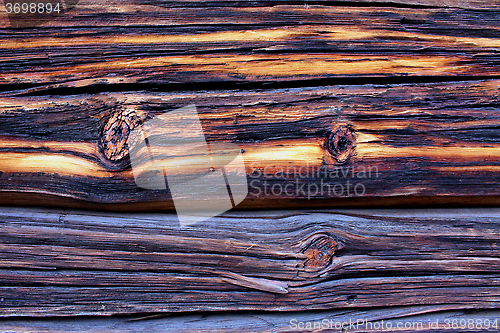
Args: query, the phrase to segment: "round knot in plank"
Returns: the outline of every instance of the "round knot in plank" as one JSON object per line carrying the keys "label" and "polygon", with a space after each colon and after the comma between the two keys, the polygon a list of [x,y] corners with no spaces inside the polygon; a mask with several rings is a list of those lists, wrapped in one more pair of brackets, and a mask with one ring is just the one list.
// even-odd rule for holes
{"label": "round knot in plank", "polygon": [[321,268],[325,267],[329,265],[333,256],[335,252],[343,248],[343,244],[337,241],[328,235],[321,235],[313,240],[309,245],[304,252],[307,258],[304,264],[305,267],[314,268]]}
{"label": "round knot in plank", "polygon": [[102,152],[107,159],[111,161],[118,161],[124,158],[128,153],[128,147],[127,143],[130,132],[144,120],[144,113],[133,110],[123,110],[125,111],[116,112],[110,116],[103,128],[99,144]]}
{"label": "round knot in plank", "polygon": [[350,125],[342,125],[337,128],[333,131],[328,133],[325,143],[325,148],[335,159],[339,163],[343,163],[347,162],[354,153],[356,146],[356,138],[353,127]]}

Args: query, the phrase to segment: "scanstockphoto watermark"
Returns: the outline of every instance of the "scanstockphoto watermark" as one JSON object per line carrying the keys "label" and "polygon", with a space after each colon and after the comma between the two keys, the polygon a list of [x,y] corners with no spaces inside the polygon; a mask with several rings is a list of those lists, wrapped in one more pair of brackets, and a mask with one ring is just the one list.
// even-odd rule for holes
{"label": "scanstockphoto watermark", "polygon": [[127,146],[135,184],[144,190],[163,191],[169,190],[181,226],[187,226],[214,217],[235,207],[248,196],[289,196],[294,198],[337,197],[363,196],[367,190],[362,181],[381,177],[378,167],[350,166],[352,167],[329,166],[324,163],[319,167],[309,165],[281,167],[263,167],[251,166],[248,177],[242,149],[236,144],[224,142],[207,142],[195,104],[176,109],[166,111],[133,126],[127,138]]}
{"label": "scanstockphoto watermark", "polygon": [[289,328],[293,331],[304,332],[304,331],[327,330],[351,331],[355,330],[372,331],[385,331],[389,332],[400,331],[412,331],[414,332],[428,330],[491,330],[498,330],[499,326],[499,322],[497,318],[487,319],[489,318],[471,318],[467,319],[463,318],[429,319],[431,320],[411,321],[412,320],[404,321],[386,321],[382,320],[378,321],[368,321],[364,319],[349,320],[341,321],[329,319],[325,319],[318,321],[300,321],[294,318],[289,321]]}
{"label": "scanstockphoto watermark", "polygon": [[424,330],[424,326],[427,328],[439,328],[439,323],[429,326],[428,322],[426,327],[423,321],[413,322],[399,322],[395,323],[391,322],[387,322],[383,320],[374,322],[361,319],[354,320],[350,319],[345,321],[338,321],[330,319],[324,319],[320,321],[300,321],[294,318],[290,320],[289,327],[291,330],[298,331],[311,331],[319,329],[326,330],[340,330],[344,331],[355,330],[375,330],[379,331],[400,330],[408,330],[410,329],[414,331]]}
{"label": "scanstockphoto watermark", "polygon": [[167,183],[181,226],[185,226],[205,220],[218,215],[236,206],[247,196],[248,188],[244,162],[240,147],[235,144],[220,142],[207,142],[201,125],[196,105],[189,105],[184,107],[162,113],[148,120],[131,131],[127,142],[132,170],[136,185],[147,190],[167,190]]}
{"label": "scanstockphoto watermark", "polygon": [[303,166],[296,166],[265,168],[260,168],[256,165],[251,166],[253,171],[249,175],[249,194],[252,196],[280,196],[303,197],[310,199],[317,197],[359,197],[365,195],[366,191],[366,187],[363,182],[369,179],[380,178],[380,173],[377,166],[369,166],[330,167],[324,166],[318,167],[307,164]]}

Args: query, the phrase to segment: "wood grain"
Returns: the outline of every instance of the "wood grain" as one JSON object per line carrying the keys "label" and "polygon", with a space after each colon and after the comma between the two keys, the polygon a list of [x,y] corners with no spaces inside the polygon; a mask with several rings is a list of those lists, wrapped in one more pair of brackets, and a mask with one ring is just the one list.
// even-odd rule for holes
{"label": "wood grain", "polygon": [[498,240],[499,234],[499,209],[453,210],[363,210],[264,212],[233,212],[187,228],[180,227],[174,214],[129,214],[2,208],[0,230],[1,243],[0,254],[1,316],[101,315],[164,312],[263,310],[298,311],[319,309],[401,306],[419,304],[446,306],[450,309],[497,308],[500,293]]}
{"label": "wood grain", "polygon": [[[128,133],[144,121],[169,110],[195,103],[208,141],[232,142],[241,145],[251,192],[240,208],[294,207],[298,204],[314,206],[359,206],[423,204],[500,204],[499,189],[498,141],[499,61],[498,1],[446,1],[439,4],[424,0],[379,2],[367,1],[318,1],[305,3],[277,1],[236,2],[218,1],[110,1],[80,1],[72,9],[37,27],[14,28],[5,16],[0,23],[0,203],[52,205],[82,208],[132,210],[173,209],[170,191],[147,191],[134,185],[126,143]],[[320,173],[335,173],[331,179]]]}
{"label": "wood grain", "polygon": [[162,90],[163,85],[196,84],[205,88],[221,85],[274,83],[291,81],[332,80],[351,78],[373,80],[380,77],[455,76],[498,76],[499,23],[497,18],[500,8],[497,2],[485,1],[493,10],[477,10],[454,8],[438,8],[350,7],[357,2],[348,2],[341,6],[329,6],[332,2],[316,2],[317,6],[288,5],[284,2],[161,2],[131,1],[127,2],[81,1],[71,11],[43,25],[43,29],[11,29],[6,18],[0,24],[3,33],[0,39],[1,81],[4,89],[22,90],[26,88],[87,87],[94,89],[124,89],[131,84],[151,85]]}
{"label": "wood grain", "polygon": [[[121,136],[118,150],[108,151],[105,131],[129,119],[145,119],[190,104],[196,104],[208,142],[220,141],[237,143],[243,150],[249,185],[249,196],[239,207],[290,207],[298,203],[306,205],[359,205],[424,203],[428,204],[465,203],[471,204],[498,203],[500,177],[498,135],[499,80],[483,81],[392,85],[328,86],[293,89],[199,91],[195,92],[121,93],[46,98],[45,96],[11,97],[1,99],[0,159],[0,198],[2,203],[33,203],[130,210],[172,209],[170,190],[146,190],[138,187],[131,172],[125,133]],[[350,142],[351,146],[339,146],[339,140]]]}
{"label": "wood grain", "polygon": [[[136,325],[139,331],[174,329],[181,331],[287,331],[292,316],[305,320],[362,318],[370,321],[416,319],[477,318],[498,318],[498,311],[475,315],[468,310],[498,309],[500,296],[499,209],[462,209],[350,210],[331,207],[500,204],[499,124],[500,86],[500,1],[491,0],[221,1],[72,0],[60,2],[66,10],[59,15],[32,20],[0,15],[0,205],[46,205],[122,211],[118,213],[0,206],[0,317],[94,316],[202,313],[224,311],[278,311],[283,313],[231,318],[225,327],[217,313],[209,314],[203,330],[186,317]],[[150,211],[174,209],[169,190],[146,190],[135,185],[128,149],[128,134],[148,120],[163,113],[194,103],[197,107],[208,143],[230,142],[241,146],[250,195],[238,208],[293,208],[287,211],[234,211],[182,229],[175,215]],[[118,318],[61,323],[22,320],[0,323],[0,331],[127,331],[108,325]],[[189,159],[179,155],[176,161],[190,169]],[[321,211],[305,207],[329,207]]]}
{"label": "wood grain", "polygon": [[[341,330],[342,325],[351,332],[382,332],[387,331],[387,327],[395,327],[400,332],[435,332],[452,331],[451,326],[459,327],[458,330],[470,332],[491,332],[495,330],[492,325],[500,320],[499,310],[481,311],[446,311],[446,306],[429,306],[423,305],[412,307],[398,307],[387,309],[356,309],[321,311],[302,313],[265,313],[257,312],[213,314],[163,315],[149,315],[120,318],[86,318],[30,319],[10,319],[0,323],[0,328],[6,331],[14,333],[36,332],[65,333],[82,332],[94,333],[107,332],[113,333],[146,331],[151,333],[170,331],[179,332],[213,332],[222,331],[230,333],[283,332],[337,332]],[[489,329],[483,324],[485,320],[489,320]],[[466,328],[462,329],[465,320]],[[466,326],[470,323],[470,329]]]}

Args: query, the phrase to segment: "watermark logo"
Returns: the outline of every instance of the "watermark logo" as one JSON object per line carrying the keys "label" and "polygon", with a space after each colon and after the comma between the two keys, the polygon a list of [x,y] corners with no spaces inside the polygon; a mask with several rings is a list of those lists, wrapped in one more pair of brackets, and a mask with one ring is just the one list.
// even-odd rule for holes
{"label": "watermark logo", "polygon": [[302,166],[290,166],[284,167],[276,166],[263,168],[256,164],[251,166],[252,171],[249,175],[250,196],[259,197],[281,197],[306,198],[309,200],[320,198],[333,198],[360,197],[366,195],[366,188],[364,182],[370,180],[377,180],[381,175],[377,166],[327,166],[325,165],[319,166],[309,165],[308,161],[307,164]]}
{"label": "watermark logo", "polygon": [[12,27],[17,28],[37,27],[58,17],[72,9],[78,4],[79,0],[4,0],[5,9]]}
{"label": "watermark logo", "polygon": [[135,182],[139,187],[152,190],[166,190],[168,185],[181,226],[193,224],[220,214],[238,205],[248,195],[248,186],[245,167],[240,147],[234,144],[218,142],[207,143],[195,105],[190,105],[185,107],[161,114],[147,121],[143,125],[136,128],[131,132],[128,140],[129,154]]}

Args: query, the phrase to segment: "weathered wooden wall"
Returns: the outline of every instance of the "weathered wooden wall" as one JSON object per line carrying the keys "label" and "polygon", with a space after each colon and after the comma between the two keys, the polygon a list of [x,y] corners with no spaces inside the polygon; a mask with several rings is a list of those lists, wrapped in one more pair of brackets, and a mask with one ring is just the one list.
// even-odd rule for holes
{"label": "weathered wooden wall", "polygon": [[[433,312],[419,319],[448,318],[499,318],[498,310],[475,315],[471,310],[498,309],[500,299],[499,230],[500,217],[498,208],[429,210],[428,205],[500,205],[500,30],[500,2],[496,0],[262,1],[88,1],[79,1],[72,9],[48,20],[30,21],[0,15],[0,205],[0,315],[4,317],[36,317],[230,311],[328,311],[316,313],[233,315],[225,327],[216,313],[201,327],[190,324],[191,316],[158,321],[158,330],[197,331],[289,331],[289,318],[394,320]],[[207,140],[237,143],[242,149],[248,180],[252,181],[249,196],[238,207],[294,210],[232,212],[191,227],[181,229],[173,213],[156,212],[173,208],[169,191],[149,191],[135,186],[126,144],[129,131],[155,115],[191,104],[196,104]],[[0,323],[3,331],[91,331],[89,321],[50,322],[21,320]],[[319,185],[322,181],[363,186],[363,195],[295,190],[290,194],[266,192],[264,186]],[[331,207],[374,207],[417,206],[422,210],[335,210]],[[148,320],[129,329],[154,331]],[[60,207],[89,208],[95,211],[64,210]],[[92,320],[107,328],[117,322]],[[325,179],[324,171],[339,175]],[[468,331],[490,331],[476,326]],[[362,169],[373,174],[358,177]],[[20,208],[29,205],[55,208]],[[423,331],[436,333],[445,327]]]}

